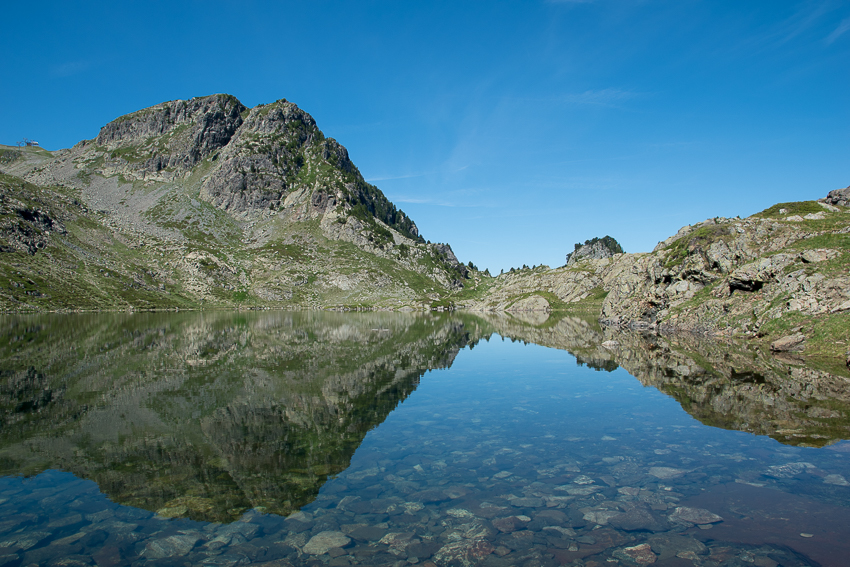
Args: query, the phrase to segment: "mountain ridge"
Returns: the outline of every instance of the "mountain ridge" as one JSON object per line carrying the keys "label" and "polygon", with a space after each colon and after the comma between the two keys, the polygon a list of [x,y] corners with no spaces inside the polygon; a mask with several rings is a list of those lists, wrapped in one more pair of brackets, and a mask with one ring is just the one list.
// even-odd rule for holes
{"label": "mountain ridge", "polygon": [[[163,103],[122,116],[105,125],[96,137],[54,154],[37,148],[3,149],[0,191],[8,205],[6,212],[5,248],[25,255],[1,257],[14,293],[0,293],[0,304],[4,310],[223,307],[266,305],[317,308],[333,306],[428,309],[471,277],[469,269],[458,261],[449,245],[425,242],[413,221],[363,178],[342,145],[322,133],[311,116],[286,99],[248,109],[231,95],[215,95]],[[71,219],[71,232],[50,234],[49,224],[34,225],[29,217],[40,211],[50,220]],[[124,281],[119,291],[100,280],[102,273],[118,274]],[[54,280],[69,280],[78,290],[73,294],[57,292]],[[22,267],[35,274],[14,282]],[[31,289],[22,297],[14,283]],[[40,263],[45,252],[53,261]]]}

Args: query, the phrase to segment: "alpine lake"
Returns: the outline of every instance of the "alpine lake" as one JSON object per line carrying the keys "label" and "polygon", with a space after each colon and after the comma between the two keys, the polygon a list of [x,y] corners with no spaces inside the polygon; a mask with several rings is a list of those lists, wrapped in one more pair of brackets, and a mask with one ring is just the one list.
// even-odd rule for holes
{"label": "alpine lake", "polygon": [[615,331],[576,314],[366,313],[254,311],[236,312],[19,315],[0,317],[0,566],[234,565],[543,566],[842,566],[850,563],[850,381],[845,367],[812,367],[793,357],[778,358],[744,343]]}

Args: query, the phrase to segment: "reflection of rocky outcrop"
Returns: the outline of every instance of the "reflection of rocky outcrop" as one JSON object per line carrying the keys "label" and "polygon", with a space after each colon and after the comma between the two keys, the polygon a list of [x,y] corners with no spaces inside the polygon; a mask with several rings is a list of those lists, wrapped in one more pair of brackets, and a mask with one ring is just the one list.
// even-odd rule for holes
{"label": "reflection of rocky outcrop", "polygon": [[96,481],[104,492],[117,502],[158,511],[163,515],[222,521],[238,518],[246,508],[258,507],[284,515],[312,501],[327,478],[344,470],[363,437],[413,391],[425,370],[450,366],[457,352],[480,334],[475,324],[434,316],[371,314],[277,313],[258,314],[222,313],[11,318],[0,321],[0,473],[32,474],[48,468],[62,468]]}
{"label": "reflection of rocky outcrop", "polygon": [[601,328],[590,318],[566,317],[553,324],[550,320],[544,328],[527,326],[514,317],[494,314],[485,317],[501,335],[568,351],[575,355],[579,364],[605,370],[621,366],[645,385],[654,387],[676,399],[689,414],[707,425],[767,435],[785,444],[822,446],[840,439],[850,439],[850,378],[803,366],[792,359],[780,359],[737,342],[712,340],[688,334],[665,336],[627,332],[609,328]]}

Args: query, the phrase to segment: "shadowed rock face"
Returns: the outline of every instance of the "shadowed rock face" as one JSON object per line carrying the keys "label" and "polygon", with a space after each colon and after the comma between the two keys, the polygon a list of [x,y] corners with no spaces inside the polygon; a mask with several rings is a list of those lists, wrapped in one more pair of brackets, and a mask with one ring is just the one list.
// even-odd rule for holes
{"label": "shadowed rock face", "polygon": [[64,469],[94,481],[114,501],[174,516],[229,522],[255,506],[284,516],[312,501],[327,478],[344,470],[366,433],[377,425],[417,387],[421,375],[428,369],[446,367],[472,338],[462,320],[412,316],[280,314],[252,315],[223,313],[161,316],[92,316],[3,319],[0,343],[0,473],[33,474],[48,468]]}
{"label": "shadowed rock face", "polygon": [[842,189],[837,189],[829,192],[825,201],[830,204],[839,206],[850,207],[850,187]]}
{"label": "shadowed rock face", "polygon": [[168,102],[124,116],[111,122],[102,128],[94,143],[114,152],[113,159],[124,157],[128,167],[139,171],[156,172],[169,168],[189,169],[214,152],[227,145],[243,121],[241,114],[248,109],[230,95],[213,95],[185,101],[181,100]]}

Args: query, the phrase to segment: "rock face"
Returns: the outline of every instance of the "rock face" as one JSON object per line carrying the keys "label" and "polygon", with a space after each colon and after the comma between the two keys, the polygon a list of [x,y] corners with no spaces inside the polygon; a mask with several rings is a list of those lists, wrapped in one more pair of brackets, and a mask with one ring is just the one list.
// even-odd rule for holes
{"label": "rock face", "polygon": [[596,238],[586,241],[584,245],[576,244],[574,252],[567,256],[567,266],[573,265],[583,260],[600,259],[610,258],[617,254],[622,254],[623,250],[619,243],[610,236],[606,236],[600,239]]}
{"label": "rock face", "polygon": [[142,175],[169,169],[188,170],[210,155],[228,144],[243,122],[241,114],[248,110],[236,98],[229,95],[214,95],[184,101],[180,100],[168,102],[121,117],[103,127],[94,141],[81,143],[83,147],[92,145],[104,147],[109,153],[109,159],[115,166],[127,168]]}
{"label": "rock face", "polygon": [[850,187],[846,187],[848,188],[834,190],[829,192],[825,200],[826,203],[845,207],[850,207]]}

